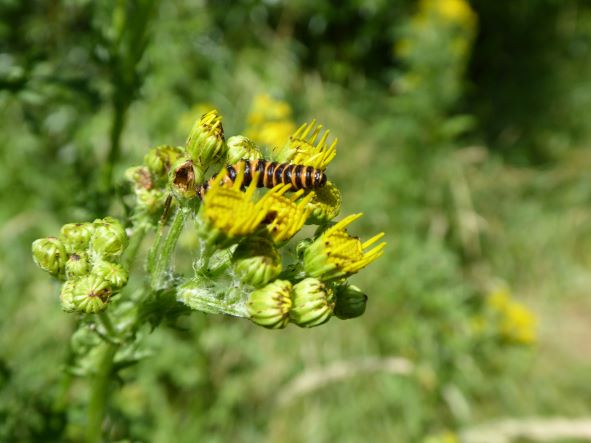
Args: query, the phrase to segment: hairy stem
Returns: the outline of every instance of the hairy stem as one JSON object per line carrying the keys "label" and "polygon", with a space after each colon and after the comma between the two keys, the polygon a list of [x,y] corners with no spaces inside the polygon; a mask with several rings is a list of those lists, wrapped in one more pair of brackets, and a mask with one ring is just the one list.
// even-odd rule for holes
{"label": "hairy stem", "polygon": [[102,440],[102,427],[108,402],[111,377],[115,355],[119,347],[116,343],[103,343],[101,346],[99,362],[91,386],[91,394],[87,412],[86,443],[100,443]]}
{"label": "hairy stem", "polygon": [[177,241],[182,231],[187,213],[186,208],[178,208],[173,217],[170,228],[164,236],[160,230],[159,236],[154,245],[153,251],[150,254],[150,259],[149,270],[151,274],[151,286],[155,289],[164,289],[169,282],[171,275],[173,264],[173,257]]}

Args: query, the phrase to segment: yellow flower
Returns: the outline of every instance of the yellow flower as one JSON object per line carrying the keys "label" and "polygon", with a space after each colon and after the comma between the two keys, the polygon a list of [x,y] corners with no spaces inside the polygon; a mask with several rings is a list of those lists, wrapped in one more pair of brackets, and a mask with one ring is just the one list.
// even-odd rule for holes
{"label": "yellow flower", "polygon": [[288,138],[295,130],[295,125],[291,119],[291,108],[287,102],[273,99],[269,95],[263,94],[255,97],[249,113],[247,117],[247,122],[248,126],[245,132],[245,135],[256,142],[270,146],[280,146],[284,144]]}
{"label": "yellow flower", "polygon": [[487,303],[490,308],[496,315],[497,321],[496,326],[498,333],[501,337],[509,342],[520,344],[529,345],[535,343],[536,339],[536,326],[537,320],[535,316],[527,307],[520,303],[512,300],[510,292],[507,288],[498,288],[491,293],[487,299]]}
{"label": "yellow flower", "polygon": [[319,169],[325,169],[330,162],[336,156],[336,145],[339,139],[335,139],[330,145],[326,142],[331,131],[326,130],[318,141],[318,139],[323,129],[322,125],[317,125],[315,119],[311,123],[303,124],[294,134],[290,136],[287,144],[281,149],[277,149],[277,160],[310,166]]}
{"label": "yellow flower", "polygon": [[308,275],[326,280],[346,277],[357,272],[382,255],[386,243],[383,242],[368,251],[365,250],[381,239],[385,233],[381,233],[362,243],[359,239],[348,234],[344,228],[349,224],[359,218],[363,214],[355,214],[347,217],[328,229],[304,250],[304,267]]}
{"label": "yellow flower", "polygon": [[275,242],[280,243],[288,240],[296,234],[301,228],[312,210],[306,206],[314,196],[313,192],[307,195],[296,204],[296,200],[303,194],[303,190],[294,193],[287,197],[284,195],[292,186],[288,184],[276,186],[261,199],[261,203],[265,209],[266,213],[266,219],[269,223],[266,228]]}
{"label": "yellow flower", "polygon": [[311,224],[323,224],[334,218],[339,214],[341,206],[341,196],[337,187],[332,182],[327,181],[326,185],[316,190],[315,195],[308,206],[311,211],[311,213],[306,223]]}
{"label": "yellow flower", "polygon": [[219,233],[231,239],[253,233],[264,219],[267,213],[261,201],[255,201],[253,197],[256,189],[257,178],[253,179],[245,191],[241,190],[243,181],[244,171],[240,170],[233,184],[223,180],[225,174],[218,174],[208,191],[203,197],[202,215],[208,225],[209,230],[213,229],[212,237],[217,238]]}
{"label": "yellow flower", "polygon": [[425,22],[424,18],[432,14],[442,19],[443,21],[460,25],[466,28],[473,28],[477,22],[477,17],[467,1],[463,0],[421,0],[419,7],[419,12],[416,19],[419,29]]}

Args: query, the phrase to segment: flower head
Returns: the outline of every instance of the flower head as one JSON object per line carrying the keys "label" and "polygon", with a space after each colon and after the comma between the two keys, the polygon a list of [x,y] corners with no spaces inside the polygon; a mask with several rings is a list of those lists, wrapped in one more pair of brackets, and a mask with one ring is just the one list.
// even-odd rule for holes
{"label": "flower head", "polygon": [[261,202],[254,199],[257,179],[253,179],[249,186],[243,191],[241,190],[244,173],[241,169],[233,183],[226,182],[224,174],[219,174],[208,189],[203,198],[203,203],[200,213],[201,219],[205,221],[206,225],[201,231],[207,233],[206,237],[216,240],[220,239],[220,236],[230,240],[251,234],[255,231],[266,216],[266,212],[262,206]]}
{"label": "flower head", "polygon": [[314,196],[313,191],[297,202],[298,198],[302,196],[303,190],[293,193],[288,197],[284,195],[291,187],[291,185],[277,185],[261,199],[261,203],[266,212],[265,219],[268,223],[266,227],[271,236],[276,243],[280,243],[288,240],[296,234],[304,224],[311,210],[307,206],[310,201]]}
{"label": "flower head", "polygon": [[276,280],[262,288],[254,291],[250,295],[247,304],[248,313],[251,321],[261,326],[271,329],[280,329],[285,327],[289,321],[289,313],[292,306],[291,293],[292,286],[290,282],[285,280]]}
{"label": "flower head", "polygon": [[312,210],[306,222],[308,224],[315,224],[319,225],[324,224],[336,217],[339,214],[341,206],[341,195],[337,187],[332,182],[328,181],[326,185],[315,190],[315,194],[308,205],[308,209]]}
{"label": "flower head", "polygon": [[212,110],[203,115],[194,125],[190,133],[186,143],[186,151],[197,165],[201,167],[206,167],[211,163],[221,160],[225,155],[227,150],[227,146],[225,141],[223,128],[221,122],[221,117],[216,110]]}
{"label": "flower head", "polygon": [[262,154],[254,142],[243,136],[234,136],[229,138],[227,142],[228,148],[226,163],[230,164],[234,164],[243,159],[253,160],[262,158]]}
{"label": "flower head", "polygon": [[315,278],[307,278],[293,286],[292,295],[293,306],[290,312],[290,319],[297,325],[301,327],[312,327],[320,325],[329,320],[333,312],[335,305],[335,298],[332,290],[319,280]]}
{"label": "flower head", "polygon": [[122,224],[117,220],[111,217],[106,217],[103,219],[98,219],[93,222],[94,230],[90,242],[90,248],[92,252],[91,256],[99,256],[104,258],[111,259],[121,256],[127,245],[128,239]]}
{"label": "flower head", "polygon": [[62,306],[65,308],[73,307],[77,312],[91,313],[95,313],[105,309],[113,293],[112,289],[109,283],[101,278],[91,274],[74,281],[73,285],[63,289],[71,292],[62,293]]}
{"label": "flower head", "polygon": [[357,286],[345,284],[338,287],[336,291],[336,305],[333,313],[340,319],[351,319],[360,316],[365,312],[368,296],[360,290]]}
{"label": "flower head", "polygon": [[277,160],[310,166],[319,169],[325,169],[336,155],[336,145],[338,140],[336,139],[329,145],[327,142],[330,131],[326,130],[321,137],[322,125],[316,125],[315,119],[311,123],[305,124],[299,127],[295,133],[289,137],[287,144],[281,149],[276,150]]}
{"label": "flower head", "polygon": [[234,269],[241,280],[256,287],[263,286],[278,276],[282,269],[281,257],[276,247],[271,239],[263,235],[256,235],[245,239],[240,243],[234,252],[232,260],[233,261]]}
{"label": "flower head", "polygon": [[380,233],[363,243],[356,237],[351,236],[344,228],[363,214],[355,214],[347,217],[326,230],[309,246],[304,251],[304,267],[308,275],[326,280],[341,278],[349,276],[357,272],[382,255],[386,243],[381,243],[368,251],[365,250],[382,238],[384,234]]}
{"label": "flower head", "polygon": [[35,262],[40,268],[54,276],[59,277],[63,277],[67,258],[66,250],[63,243],[58,239],[54,237],[48,237],[33,241],[32,248],[33,258]]}

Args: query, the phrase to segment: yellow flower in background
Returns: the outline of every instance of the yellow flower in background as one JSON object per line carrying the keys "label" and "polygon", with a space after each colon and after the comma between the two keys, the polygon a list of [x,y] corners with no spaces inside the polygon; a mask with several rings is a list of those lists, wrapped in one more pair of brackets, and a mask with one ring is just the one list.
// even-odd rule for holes
{"label": "yellow flower in background", "polygon": [[471,28],[475,26],[477,20],[476,15],[471,8],[468,2],[464,0],[421,0],[419,7],[420,14],[425,15],[432,13],[438,15],[445,21],[457,24],[467,28]]}
{"label": "yellow flower in background", "polygon": [[424,443],[459,443],[458,435],[450,431],[444,431],[444,432],[437,434],[429,436],[422,442]]}
{"label": "yellow flower in background", "polygon": [[524,305],[512,299],[510,292],[507,288],[498,288],[489,294],[487,298],[487,306],[495,313],[497,320],[496,328],[500,336],[506,340],[513,343],[527,345],[535,343],[536,339],[536,328],[537,320],[534,314]]}
{"label": "yellow flower in background", "polygon": [[292,120],[292,112],[291,108],[287,102],[274,99],[266,94],[262,94],[255,96],[249,113],[247,117],[247,127],[245,133],[247,137],[258,143],[270,146],[283,146],[296,128],[295,124]]}

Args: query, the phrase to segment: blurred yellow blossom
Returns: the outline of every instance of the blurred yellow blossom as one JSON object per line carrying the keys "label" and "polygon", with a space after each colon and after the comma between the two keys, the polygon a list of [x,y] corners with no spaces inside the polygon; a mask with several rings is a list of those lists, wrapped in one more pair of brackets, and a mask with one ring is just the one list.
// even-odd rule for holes
{"label": "blurred yellow blossom", "polygon": [[270,146],[281,146],[286,143],[289,137],[295,130],[296,126],[292,119],[292,110],[288,103],[283,101],[274,99],[266,94],[256,95],[253,101],[250,111],[247,117],[247,127],[245,133],[247,137],[258,143]]}
{"label": "blurred yellow blossom", "polygon": [[510,342],[527,345],[532,344],[536,341],[536,326],[537,320],[534,314],[524,305],[512,299],[510,292],[507,288],[502,287],[494,290],[487,296],[487,304],[496,316],[497,320],[496,326],[501,337]]}
{"label": "blurred yellow blossom", "polygon": [[422,14],[425,15],[432,13],[437,15],[448,22],[460,25],[467,28],[472,28],[476,23],[477,17],[466,0],[421,0],[419,7]]}

